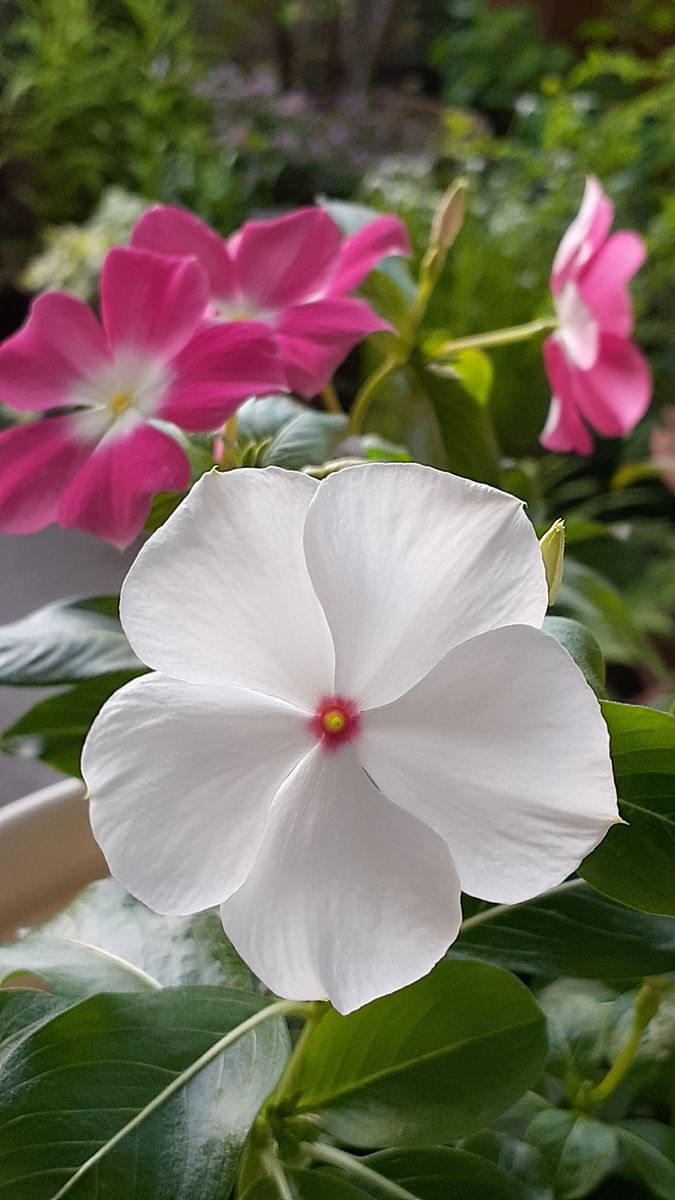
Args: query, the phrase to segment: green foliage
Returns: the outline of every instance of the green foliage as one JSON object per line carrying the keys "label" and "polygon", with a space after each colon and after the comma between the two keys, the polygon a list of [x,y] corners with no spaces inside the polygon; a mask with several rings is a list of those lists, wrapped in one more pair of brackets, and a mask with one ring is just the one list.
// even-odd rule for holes
{"label": "green foliage", "polygon": [[[497,968],[475,963],[448,960],[438,965],[432,973],[409,988],[379,1000],[344,1018],[329,1011],[305,1045],[288,1084],[294,1114],[320,1111],[322,1126],[344,1142],[362,1147],[417,1146],[464,1136],[488,1123],[531,1083],[539,1071],[545,1049],[542,1015],[528,992],[514,977]],[[473,1081],[470,1090],[463,1086],[469,1072]]]}
{"label": "green foliage", "polygon": [[627,824],[614,827],[581,868],[584,878],[607,896],[644,911],[675,916],[675,889],[673,885],[673,857],[675,849],[675,716],[636,706],[603,702],[603,712],[610,731],[612,758],[617,786],[620,812]]}
{"label": "green foliage", "polygon": [[17,18],[5,36],[0,65],[0,125],[3,160],[12,181],[9,197],[10,214],[22,207],[33,220],[55,224],[87,215],[107,185],[121,186],[148,199],[184,202],[211,216],[227,217],[228,207],[223,167],[214,151],[209,104],[195,95],[192,87],[197,77],[196,46],[191,26],[192,4],[185,0],[19,0]]}
{"label": "green foliage", "polygon": [[137,672],[143,668],[131,650],[118,620],[118,602],[116,597],[95,597],[54,603],[37,610],[21,620],[0,627],[0,684],[17,686],[53,686],[69,684],[119,672]]}

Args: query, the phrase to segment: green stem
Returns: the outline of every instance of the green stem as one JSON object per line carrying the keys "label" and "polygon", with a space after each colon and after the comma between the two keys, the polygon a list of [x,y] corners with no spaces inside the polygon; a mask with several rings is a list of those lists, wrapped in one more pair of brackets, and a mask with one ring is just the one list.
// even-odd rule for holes
{"label": "green stem", "polygon": [[139,1112],[82,1164],[60,1189],[53,1195],[52,1200],[58,1200],[67,1195],[88,1172],[96,1166],[128,1136],[132,1133],[197,1075],[226,1050],[262,1023],[268,1020],[304,1011],[303,1006],[291,1001],[279,1001],[263,1008],[218,1040],[187,1068],[181,1072]]}
{"label": "green stem", "polygon": [[385,1193],[395,1200],[418,1200],[412,1193],[367,1166],[359,1159],[335,1147],[320,1143],[302,1143],[300,1148],[315,1159],[340,1168],[356,1178],[361,1178],[365,1183],[376,1184],[381,1193]]}
{"label": "green stem", "polygon": [[557,327],[557,320],[553,317],[538,319],[521,325],[483,333],[445,342],[438,351],[438,355],[451,356],[468,349],[488,348],[503,345],[513,344],[527,340],[543,332],[549,332]]}
{"label": "green stem", "polygon": [[331,383],[327,383],[321,392],[321,399],[325,411],[334,414],[343,415],[343,410],[335,389]]}
{"label": "green stem", "polygon": [[632,1065],[644,1031],[658,1011],[664,986],[663,980],[646,978],[635,1000],[632,1031],[606,1075],[589,1093],[588,1100],[589,1107],[597,1107],[610,1097],[625,1077]]}
{"label": "green stem", "polygon": [[397,347],[365,381],[356,396],[351,410],[347,432],[347,436],[358,435],[362,430],[364,422],[377,390],[390,374],[406,361],[405,356],[401,355],[400,347]]}
{"label": "green stem", "polygon": [[263,1165],[268,1175],[274,1183],[280,1196],[281,1200],[295,1200],[294,1194],[288,1180],[281,1162],[271,1151],[262,1156]]}

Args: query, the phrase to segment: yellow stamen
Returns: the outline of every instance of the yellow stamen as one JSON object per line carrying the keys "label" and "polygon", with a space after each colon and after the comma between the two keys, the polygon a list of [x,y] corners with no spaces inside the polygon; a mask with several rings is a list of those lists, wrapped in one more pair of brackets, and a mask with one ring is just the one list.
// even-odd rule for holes
{"label": "yellow stamen", "polygon": [[328,733],[337,733],[342,731],[346,724],[346,718],[345,714],[335,708],[334,710],[329,710],[322,715],[322,723],[324,730]]}
{"label": "yellow stamen", "polygon": [[108,402],[108,405],[114,417],[116,418],[123,414],[133,403],[133,397],[130,392],[120,391],[111,396]]}

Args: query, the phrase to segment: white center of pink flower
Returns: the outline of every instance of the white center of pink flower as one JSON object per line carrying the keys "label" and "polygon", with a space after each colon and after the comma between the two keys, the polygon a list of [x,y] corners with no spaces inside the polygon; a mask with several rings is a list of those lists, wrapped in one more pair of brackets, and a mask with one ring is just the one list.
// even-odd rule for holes
{"label": "white center of pink flower", "polygon": [[558,336],[570,360],[581,370],[590,370],[597,361],[599,349],[599,325],[588,306],[584,302],[576,285],[570,279],[553,299],[560,325]]}
{"label": "white center of pink flower", "polygon": [[240,302],[234,302],[227,300],[220,300],[213,298],[211,304],[211,314],[214,319],[222,323],[254,321],[271,323],[276,315],[273,311],[265,310],[258,308],[244,299]]}
{"label": "white center of pink flower", "polygon": [[135,425],[154,416],[171,381],[171,376],[165,365],[154,359],[140,357],[138,353],[129,350],[117,354],[115,358],[78,383],[72,397],[73,403],[82,406],[86,411],[74,415],[82,427],[82,433],[88,437],[109,435],[116,436],[125,434]]}
{"label": "white center of pink flower", "polygon": [[343,744],[354,740],[360,734],[360,714],[355,701],[337,696],[332,697],[324,697],[319,703],[310,721],[310,729],[321,743],[324,749],[330,752],[337,750]]}

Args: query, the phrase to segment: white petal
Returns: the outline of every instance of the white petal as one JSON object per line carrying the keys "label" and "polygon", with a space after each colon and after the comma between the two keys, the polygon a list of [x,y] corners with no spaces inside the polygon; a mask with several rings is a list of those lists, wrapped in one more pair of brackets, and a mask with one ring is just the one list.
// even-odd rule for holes
{"label": "white petal", "polygon": [[306,512],[317,483],[303,474],[270,468],[207,474],[201,479],[177,511],[141,550],[124,583],[121,602],[121,620],[136,654],[150,667],[189,682],[234,683],[311,708],[332,689],[334,653],[328,626],[308,576],[301,542]]}
{"label": "white petal", "polygon": [[572,281],[568,281],[558,296],[554,297],[555,305],[560,323],[558,335],[573,363],[582,370],[588,370],[594,366],[598,357],[600,341],[600,333],[599,324],[582,298],[577,287]]}
{"label": "white petal", "polygon": [[305,714],[282,702],[240,690],[191,685],[157,675],[148,675],[131,682],[110,699],[94,722],[84,748],[82,767],[91,798],[91,824],[113,874],[132,894],[160,913],[187,914],[218,904],[238,888],[247,875],[261,843],[265,821],[275,793],[312,744]]}
{"label": "white petal", "polygon": [[416,464],[374,464],[341,470],[321,483],[307,514],[305,541],[308,569],[332,631],[336,654],[336,692],[354,698],[362,708],[383,704],[402,694],[428,672],[452,646],[490,628],[512,623],[542,625],[547,605],[547,591],[543,564],[536,536],[520,501],[494,489]]}
{"label": "white petal", "polygon": [[461,918],[457,877],[447,846],[429,828],[390,802],[369,782],[351,746],[329,754],[317,745],[288,780],[275,800],[261,851],[246,882],[221,908],[224,928],[245,961],[276,994],[293,999],[329,998],[339,1012],[348,1012],[377,997],[403,987],[427,973],[455,938]]}
{"label": "white petal", "polygon": [[394,800],[429,824],[448,842],[464,891],[487,901],[513,903],[526,900],[561,882],[599,842],[618,815],[607,731],[596,699],[576,665],[554,638],[530,627],[516,626],[488,632],[455,649],[412,691],[389,706],[364,714],[359,745],[360,758],[374,782]]}

